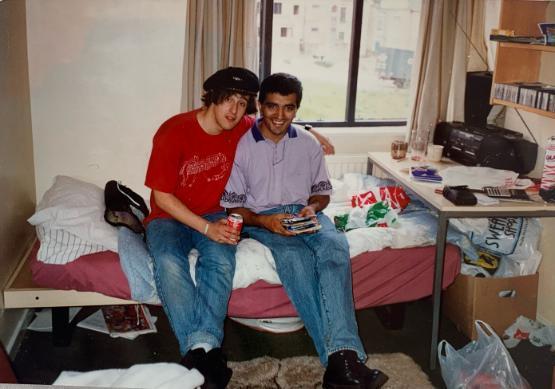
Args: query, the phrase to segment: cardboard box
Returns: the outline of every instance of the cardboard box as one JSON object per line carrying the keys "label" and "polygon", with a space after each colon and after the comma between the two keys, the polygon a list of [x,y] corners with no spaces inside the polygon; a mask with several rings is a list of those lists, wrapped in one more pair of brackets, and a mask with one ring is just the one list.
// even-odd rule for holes
{"label": "cardboard box", "polygon": [[445,315],[454,322],[458,329],[471,339],[476,339],[475,320],[481,320],[489,324],[499,336],[502,336],[505,330],[516,321],[517,317],[521,315],[536,320],[538,280],[538,273],[533,275],[505,278],[489,278],[475,277],[459,274],[454,283],[444,291],[442,308]]}

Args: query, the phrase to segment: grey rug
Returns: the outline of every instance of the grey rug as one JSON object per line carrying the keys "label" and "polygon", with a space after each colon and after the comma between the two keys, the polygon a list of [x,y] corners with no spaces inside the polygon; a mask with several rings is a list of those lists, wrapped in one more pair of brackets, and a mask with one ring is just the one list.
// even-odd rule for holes
{"label": "grey rug", "polygon": [[[255,389],[277,388],[284,389],[294,388],[298,389],[311,388],[321,388],[324,370],[317,357],[310,357],[305,356],[280,359],[264,357],[242,362],[229,362],[229,366],[233,369],[233,375],[228,388]],[[384,385],[383,389],[390,388],[434,388],[428,377],[410,357],[401,353],[393,353],[391,354],[381,354],[369,355],[366,364],[370,367],[379,369],[389,376],[389,381]]]}

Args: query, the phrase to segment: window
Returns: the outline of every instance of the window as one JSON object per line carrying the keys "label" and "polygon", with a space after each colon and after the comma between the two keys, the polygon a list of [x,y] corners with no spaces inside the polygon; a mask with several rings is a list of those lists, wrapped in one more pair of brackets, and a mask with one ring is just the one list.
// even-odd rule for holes
{"label": "window", "polygon": [[281,14],[282,12],[282,3],[274,3],[273,8],[273,13],[276,14]]}
{"label": "window", "polygon": [[[271,0],[257,0],[262,3],[261,26],[267,26],[260,29],[261,48],[260,57],[260,77],[277,72],[287,72],[299,77],[304,86],[303,100],[297,115],[297,121],[315,123],[321,126],[344,126],[403,125],[408,117],[410,78],[419,25],[421,0],[389,0],[385,1],[367,0],[285,0],[273,4],[273,14]],[[279,16],[282,4],[293,9],[293,15],[287,16],[287,22],[283,23],[283,16]],[[279,13],[275,9],[279,3]],[[289,26],[284,29],[279,24]]]}
{"label": "window", "polygon": [[340,10],[340,21],[341,23],[345,23],[346,21],[346,9],[345,7],[341,7]]}

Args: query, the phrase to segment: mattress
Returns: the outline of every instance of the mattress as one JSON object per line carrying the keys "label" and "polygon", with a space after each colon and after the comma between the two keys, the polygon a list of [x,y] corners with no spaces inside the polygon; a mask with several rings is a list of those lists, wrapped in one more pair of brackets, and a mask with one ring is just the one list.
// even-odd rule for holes
{"label": "mattress", "polygon": [[[359,309],[416,300],[432,294],[435,246],[395,249],[387,249],[362,253],[352,258],[353,288],[355,307]],[[47,264],[37,260],[36,255],[39,247],[37,242],[29,254],[28,262],[34,285],[41,287],[62,290],[74,290],[84,292],[97,292],[101,294],[126,300],[132,299],[129,285],[120,265],[118,255],[110,251],[106,251],[83,256],[66,265]],[[269,318],[298,316],[281,285],[271,284],[265,281],[257,281],[247,287],[233,290],[228,307],[229,316],[244,318]],[[443,281],[444,289],[452,283],[460,270],[460,256],[458,248],[448,244],[446,248]]]}

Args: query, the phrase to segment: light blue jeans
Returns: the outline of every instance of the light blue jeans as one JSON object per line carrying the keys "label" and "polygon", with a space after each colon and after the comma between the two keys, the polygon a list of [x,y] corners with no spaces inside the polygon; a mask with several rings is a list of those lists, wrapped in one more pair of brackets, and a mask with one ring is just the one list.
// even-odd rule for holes
{"label": "light blue jeans", "polygon": [[[328,217],[319,212],[317,216],[322,228],[315,234],[302,234],[291,237],[275,234],[265,229],[251,226],[244,227],[244,232],[265,245],[270,249],[274,258],[278,275],[289,297],[308,330],[323,365],[327,366],[328,356],[337,351],[347,349],[355,351],[362,362],[367,358],[359,337],[354,310],[350,260],[348,244],[343,234],[338,233]],[[286,213],[297,214],[303,206],[289,205],[262,212],[263,214]]]}
{"label": "light blue jeans", "polygon": [[[147,245],[154,260],[154,274],[159,296],[173,331],[179,343],[181,355],[185,355],[192,346],[198,343],[206,343],[219,348],[223,339],[223,328],[234,275],[236,246],[218,243],[211,240],[204,235],[175,220],[159,218],[152,221],[146,226]],[[191,277],[189,267],[188,254],[192,248],[196,248],[199,252],[195,275],[196,287]],[[202,216],[208,220],[212,221],[226,217],[224,212]]]}

